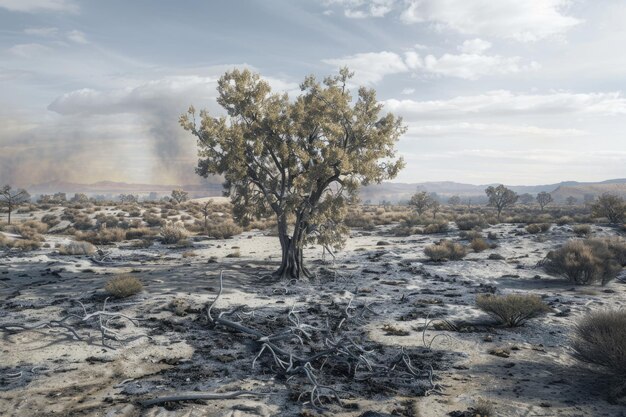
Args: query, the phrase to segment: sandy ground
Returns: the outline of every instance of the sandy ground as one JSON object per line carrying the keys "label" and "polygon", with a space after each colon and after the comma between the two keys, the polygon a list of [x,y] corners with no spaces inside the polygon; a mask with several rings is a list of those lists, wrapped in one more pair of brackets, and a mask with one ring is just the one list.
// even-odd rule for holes
{"label": "sandy ground", "polygon": [[[80,300],[89,313],[101,309],[106,297],[102,287],[114,274],[131,273],[144,283],[144,292],[125,300],[109,300],[108,310],[137,318],[137,325],[120,319],[117,329],[128,340],[111,342],[114,349],[103,347],[96,322],[86,322],[75,326],[83,341],[60,329],[0,333],[0,416],[232,416],[315,415],[360,416],[369,411],[390,415],[437,417],[468,409],[481,398],[493,402],[497,416],[626,416],[625,407],[606,402],[606,378],[575,361],[567,344],[574,319],[591,310],[626,305],[626,275],[604,287],[573,288],[569,283],[546,275],[537,265],[547,252],[573,236],[570,226],[555,226],[547,234],[517,235],[517,225],[499,225],[486,230],[498,234],[497,248],[471,254],[461,261],[429,263],[422,254],[424,246],[445,237],[456,238],[459,232],[453,229],[444,235],[392,237],[384,226],[373,232],[354,231],[343,251],[323,262],[320,248],[309,248],[305,254],[319,277],[309,282],[278,282],[262,278],[272,271],[280,255],[277,239],[255,230],[227,240],[195,240],[192,248],[176,248],[157,244],[147,249],[135,249],[126,243],[110,249],[110,263],[99,264],[86,257],[61,256],[52,248],[24,254],[0,253],[0,323],[34,324],[81,313]],[[319,412],[288,394],[288,382],[275,377],[268,361],[251,368],[258,349],[249,338],[222,328],[209,328],[203,309],[216,297],[219,271],[225,271],[224,293],[215,307],[220,311],[243,305],[241,321],[252,326],[258,321],[283,316],[293,307],[308,319],[319,306],[328,309],[354,302],[354,306],[372,305],[373,313],[348,329],[380,347],[381,356],[403,347],[424,360],[416,366],[433,366],[435,382],[443,388],[443,394],[420,396],[404,392],[393,394],[371,386],[369,392],[351,392],[349,384],[338,384],[344,407],[329,402],[327,411]],[[497,326],[473,305],[476,294],[496,290],[499,294],[520,291],[540,294],[554,311],[513,330]],[[270,392],[270,396],[142,407],[137,402],[163,392],[186,391],[234,391],[239,390]],[[392,335],[383,328],[388,324],[405,331],[406,335]],[[49,234],[46,240],[54,246],[68,238]],[[594,226],[594,236],[614,234],[612,230]],[[496,356],[488,352],[501,348],[508,352],[508,357]],[[450,330],[436,330],[445,320],[455,326]],[[487,259],[493,252],[504,256],[504,260]],[[427,317],[435,321],[423,332]]]}

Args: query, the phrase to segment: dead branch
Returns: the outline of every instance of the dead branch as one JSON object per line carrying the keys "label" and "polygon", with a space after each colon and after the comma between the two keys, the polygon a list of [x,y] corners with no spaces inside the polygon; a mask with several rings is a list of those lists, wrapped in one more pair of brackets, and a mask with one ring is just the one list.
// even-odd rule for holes
{"label": "dead branch", "polygon": [[267,393],[248,391],[233,391],[235,392],[221,393],[200,393],[196,392],[171,394],[157,397],[152,399],[140,402],[143,407],[147,407],[168,402],[204,400],[220,400],[231,399],[246,396],[262,396],[271,395],[271,393]]}

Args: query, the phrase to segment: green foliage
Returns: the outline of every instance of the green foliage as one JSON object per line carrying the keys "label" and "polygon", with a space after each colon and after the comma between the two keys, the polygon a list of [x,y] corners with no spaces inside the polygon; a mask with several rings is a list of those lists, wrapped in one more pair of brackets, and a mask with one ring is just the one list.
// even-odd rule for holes
{"label": "green foliage", "polygon": [[509,327],[516,327],[521,325],[529,319],[550,311],[550,308],[543,302],[539,296],[527,294],[511,294],[499,296],[488,294],[481,294],[476,297],[476,304],[479,308],[497,319],[500,323]]}
{"label": "green foliage", "polygon": [[189,193],[181,189],[176,189],[171,192],[171,197],[177,204],[181,204],[189,199]]}
{"label": "green foliage", "polygon": [[498,185],[497,187],[489,186],[485,191],[489,199],[489,206],[496,208],[498,220],[500,220],[501,213],[504,208],[508,207],[513,206],[518,199],[518,195],[513,191],[507,188],[503,185]]}

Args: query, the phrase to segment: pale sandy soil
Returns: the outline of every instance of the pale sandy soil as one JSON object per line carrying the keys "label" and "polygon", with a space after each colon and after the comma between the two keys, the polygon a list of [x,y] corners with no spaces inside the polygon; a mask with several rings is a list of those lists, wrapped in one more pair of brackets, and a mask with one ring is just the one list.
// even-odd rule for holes
{"label": "pale sandy soil", "polygon": [[[548,251],[574,236],[568,226],[555,226],[548,234],[518,236],[516,225],[501,225],[487,229],[498,234],[498,248],[468,255],[464,260],[437,264],[427,262],[422,252],[425,245],[444,237],[458,238],[456,229],[444,235],[390,237],[383,226],[374,232],[354,231],[344,250],[322,263],[319,247],[306,250],[310,266],[318,270],[318,278],[309,282],[278,282],[261,278],[273,270],[280,254],[277,239],[255,230],[227,240],[195,240],[192,248],[181,249],[157,244],[147,249],[133,249],[126,243],[110,250],[111,264],[98,264],[86,257],[61,256],[52,248],[24,254],[0,252],[0,325],[11,323],[34,324],[82,312],[75,300],[83,302],[88,312],[100,310],[106,297],[102,287],[113,274],[132,273],[144,283],[144,292],[123,301],[110,300],[108,309],[139,319],[137,326],[122,320],[121,335],[135,340],[111,342],[115,349],[103,348],[95,322],[75,326],[84,340],[74,340],[69,333],[55,329],[0,334],[0,415],[5,416],[246,416],[294,416],[299,415],[360,416],[369,410],[388,415],[435,417],[469,409],[480,397],[493,402],[498,416],[626,416],[624,405],[609,404],[606,398],[606,378],[579,364],[572,356],[567,342],[575,319],[591,310],[626,305],[626,285],[619,279],[604,287],[573,288],[569,283],[546,275],[537,264]],[[371,303],[374,312],[361,321],[347,324],[347,331],[378,347],[382,356],[406,347],[418,367],[433,366],[436,383],[443,387],[443,393],[423,397],[404,392],[392,394],[379,387],[336,382],[345,407],[329,402],[327,411],[318,412],[289,395],[287,382],[272,374],[269,357],[251,367],[258,350],[252,339],[222,328],[209,328],[203,309],[217,295],[219,270],[225,270],[225,291],[215,308],[220,312],[242,304],[256,315],[240,315],[241,322],[251,326],[286,314],[293,306],[305,320],[313,318],[317,307],[325,310],[347,306],[352,298],[356,307]],[[494,288],[500,293],[519,291],[540,294],[554,311],[517,329],[500,328],[474,306],[475,295]],[[269,397],[184,403],[173,406],[140,407],[137,402],[165,391],[233,391],[237,390],[272,392]],[[456,326],[457,331],[422,330],[427,316],[440,323],[445,319]],[[406,336],[392,336],[382,329],[386,323],[409,332]],[[511,348],[509,358],[488,354],[493,348]],[[66,236],[46,235],[50,244],[67,242]],[[616,234],[613,230],[594,226],[594,235]],[[502,254],[506,260],[488,260],[491,253]],[[182,258],[191,251],[197,256]],[[240,257],[225,258],[236,252]]]}

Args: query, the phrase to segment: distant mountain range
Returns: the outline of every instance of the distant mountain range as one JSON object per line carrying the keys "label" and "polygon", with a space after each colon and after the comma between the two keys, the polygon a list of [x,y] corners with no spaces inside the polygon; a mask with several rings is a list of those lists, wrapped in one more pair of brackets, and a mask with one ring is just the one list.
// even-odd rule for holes
{"label": "distant mountain range", "polygon": [[[192,197],[222,196],[222,187],[220,183],[209,182],[202,184],[178,185],[166,185],[140,184],[106,181],[97,182],[92,184],[85,184],[57,181],[52,181],[31,186],[26,189],[33,195],[40,194],[52,194],[57,192],[74,193],[84,193],[90,195],[104,195],[113,196],[130,193],[142,196],[154,192],[160,196],[167,195],[174,189],[181,188],[189,192]],[[366,186],[360,191],[361,200],[376,203],[384,200],[392,202],[407,201],[415,192],[422,191],[436,194],[445,200],[451,196],[458,195],[464,200],[471,199],[475,203],[480,203],[486,199],[484,191],[488,186],[497,184],[474,185],[447,181],[441,182],[401,183],[388,182]],[[584,182],[568,181],[552,184],[525,186],[506,186],[520,194],[529,193],[534,195],[540,192],[550,192],[557,201],[564,201],[567,197],[572,196],[582,201],[587,194],[597,196],[608,191],[626,197],[626,178],[608,180],[600,182]]]}

